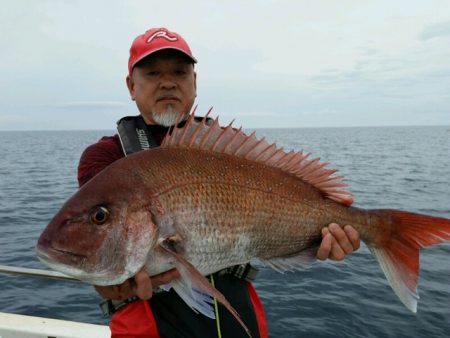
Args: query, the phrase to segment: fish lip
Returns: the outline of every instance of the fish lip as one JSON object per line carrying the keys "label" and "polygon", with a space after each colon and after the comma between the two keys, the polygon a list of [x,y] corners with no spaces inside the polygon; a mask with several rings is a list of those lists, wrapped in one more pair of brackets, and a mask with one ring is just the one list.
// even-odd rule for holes
{"label": "fish lip", "polygon": [[69,251],[59,249],[52,247],[50,247],[51,251],[53,251],[59,253],[63,253],[61,254],[77,257],[81,258],[85,258],[88,256],[80,254]]}
{"label": "fish lip", "polygon": [[66,255],[79,258],[83,258],[83,259],[87,257],[87,255],[80,254],[69,251],[64,250],[55,248],[56,247],[51,246],[43,248],[43,247],[39,245],[36,247],[36,251],[38,255],[42,255],[50,257],[52,256],[52,253],[56,253],[58,255]]}

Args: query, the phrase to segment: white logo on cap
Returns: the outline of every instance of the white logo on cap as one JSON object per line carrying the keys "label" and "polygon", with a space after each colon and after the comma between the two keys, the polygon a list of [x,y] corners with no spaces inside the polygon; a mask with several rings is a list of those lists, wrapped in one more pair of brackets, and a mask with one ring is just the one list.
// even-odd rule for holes
{"label": "white logo on cap", "polygon": [[176,36],[169,36],[168,32],[164,30],[161,30],[156,32],[149,37],[146,42],[149,43],[155,38],[159,38],[159,37],[167,39],[169,41],[176,41],[178,40]]}

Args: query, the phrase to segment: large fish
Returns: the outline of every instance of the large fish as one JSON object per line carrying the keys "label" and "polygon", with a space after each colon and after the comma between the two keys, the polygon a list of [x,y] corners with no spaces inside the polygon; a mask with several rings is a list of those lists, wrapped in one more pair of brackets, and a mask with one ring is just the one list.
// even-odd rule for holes
{"label": "large fish", "polygon": [[302,152],[287,152],[252,135],[248,136],[230,125],[221,129],[216,118],[213,124],[195,121],[192,113],[184,127],[173,129],[160,147],[136,153],[113,163],[75,193],[54,217],[40,237],[36,249],[38,257],[50,267],[84,281],[98,285],[120,284],[144,267],[151,276],[176,267],[182,276],[170,284],[190,306],[209,316],[213,315],[207,294],[216,297],[233,312],[227,301],[203,276],[233,265],[244,263],[256,258],[281,271],[300,269],[314,260],[317,248],[321,241],[321,228],[332,222],[353,225],[379,263],[395,293],[408,308],[415,312],[417,304],[417,280],[420,248],[450,239],[450,220],[397,210],[367,210],[351,207],[352,197],[344,188],[341,177],[317,159],[310,159]]}

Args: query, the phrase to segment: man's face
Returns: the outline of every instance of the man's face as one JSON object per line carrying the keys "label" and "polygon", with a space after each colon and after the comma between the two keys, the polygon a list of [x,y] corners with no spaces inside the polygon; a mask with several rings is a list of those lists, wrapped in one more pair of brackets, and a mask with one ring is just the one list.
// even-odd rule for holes
{"label": "man's face", "polygon": [[127,76],[127,85],[132,99],[136,101],[137,106],[146,123],[151,124],[173,125],[175,117],[181,112],[189,112],[194,102],[196,95],[196,74],[192,63],[185,57],[177,51],[165,50],[151,55],[138,63],[134,68],[131,76]]}

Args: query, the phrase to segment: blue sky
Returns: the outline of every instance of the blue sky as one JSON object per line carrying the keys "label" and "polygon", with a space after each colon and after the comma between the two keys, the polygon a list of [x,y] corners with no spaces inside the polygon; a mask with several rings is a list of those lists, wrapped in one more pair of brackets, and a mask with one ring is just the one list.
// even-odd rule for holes
{"label": "blue sky", "polygon": [[236,124],[249,128],[260,127],[301,127],[415,125],[450,125],[450,2],[433,0],[387,1],[382,0],[250,1],[124,1],[15,0],[3,5],[0,15],[0,75],[0,130],[113,129],[118,117],[137,114],[125,85],[129,46],[134,37],[151,27],[165,26],[183,35],[199,61],[196,69],[198,76],[198,102],[200,113],[211,106],[224,123],[236,117]]}

